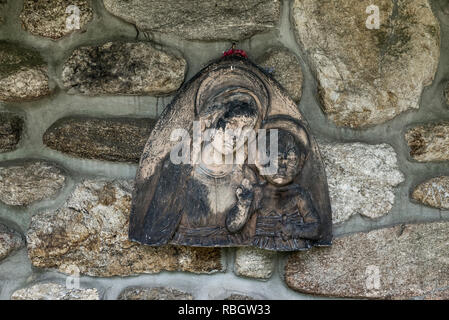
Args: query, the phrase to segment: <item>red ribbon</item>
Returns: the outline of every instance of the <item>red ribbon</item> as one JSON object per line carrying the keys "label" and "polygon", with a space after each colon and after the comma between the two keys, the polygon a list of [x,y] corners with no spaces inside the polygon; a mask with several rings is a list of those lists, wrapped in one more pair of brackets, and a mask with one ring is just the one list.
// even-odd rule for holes
{"label": "red ribbon", "polygon": [[243,50],[231,48],[223,53],[223,57],[232,56],[232,55],[236,55],[240,56],[244,58],[248,58],[248,57],[247,53]]}

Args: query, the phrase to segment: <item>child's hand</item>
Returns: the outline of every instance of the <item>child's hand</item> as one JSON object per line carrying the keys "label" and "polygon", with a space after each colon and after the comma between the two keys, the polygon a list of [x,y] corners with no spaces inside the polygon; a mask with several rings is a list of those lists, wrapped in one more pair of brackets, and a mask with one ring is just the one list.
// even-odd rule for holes
{"label": "child's hand", "polygon": [[254,196],[253,186],[250,183],[248,179],[243,179],[241,186],[239,186],[236,190],[236,196],[238,200],[239,203],[244,204],[251,204],[252,201]]}

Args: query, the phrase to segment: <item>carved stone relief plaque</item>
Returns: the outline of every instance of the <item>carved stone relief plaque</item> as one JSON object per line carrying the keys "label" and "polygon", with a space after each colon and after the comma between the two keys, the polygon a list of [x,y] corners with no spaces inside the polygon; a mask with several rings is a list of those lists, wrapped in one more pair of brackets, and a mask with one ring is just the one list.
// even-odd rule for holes
{"label": "carved stone relief plaque", "polygon": [[317,145],[296,105],[276,81],[249,60],[233,54],[211,63],[181,88],[171,104],[167,106],[157,123],[144,149],[136,179],[136,186],[133,196],[129,235],[131,240],[153,246],[170,244],[179,245],[211,247],[252,246],[270,250],[285,251],[303,250],[318,245],[323,246],[330,245],[332,241],[331,211],[326,178],[322,161]]}

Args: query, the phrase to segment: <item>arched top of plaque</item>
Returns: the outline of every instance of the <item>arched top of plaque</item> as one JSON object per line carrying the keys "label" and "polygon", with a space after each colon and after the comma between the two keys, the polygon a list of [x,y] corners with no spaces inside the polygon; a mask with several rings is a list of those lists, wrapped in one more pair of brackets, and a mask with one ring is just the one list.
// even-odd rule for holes
{"label": "arched top of plaque", "polygon": [[[291,251],[304,249],[317,245],[330,245],[332,238],[331,210],[325,173],[318,147],[295,103],[286,92],[270,75],[247,59],[232,55],[209,64],[181,88],[172,102],[163,112],[148,140],[141,158],[133,196],[129,234],[131,240],[154,246],[169,244],[213,247],[254,246],[270,250]],[[249,143],[239,144],[244,137],[244,133],[253,132],[258,136],[267,135],[273,131],[278,132],[277,149],[266,165],[276,163],[276,173],[270,175],[256,162],[250,164]],[[198,160],[175,164],[170,155],[180,144],[179,140],[173,139],[173,132],[184,130],[183,142],[195,143],[195,134],[201,133],[200,149],[188,146],[190,157]],[[210,157],[235,157],[240,151],[246,161],[218,164],[210,161]],[[219,146],[217,141],[228,141],[228,132],[239,133],[229,139],[230,143]],[[269,136],[270,145],[275,139]]]}

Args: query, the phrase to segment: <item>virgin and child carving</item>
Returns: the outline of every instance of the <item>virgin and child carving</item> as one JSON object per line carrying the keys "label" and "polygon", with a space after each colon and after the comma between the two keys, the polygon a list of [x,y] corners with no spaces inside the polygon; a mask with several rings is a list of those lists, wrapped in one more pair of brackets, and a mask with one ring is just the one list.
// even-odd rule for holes
{"label": "virgin and child carving", "polygon": [[140,162],[132,204],[129,235],[130,239],[147,245],[156,246],[167,244],[212,247],[253,246],[269,250],[286,251],[302,250],[315,246],[331,245],[332,236],[331,212],[325,174],[317,145],[296,105],[274,79],[247,59],[236,56],[228,56],[210,64],[184,85],[172,102],[163,112],[146,145]]}

